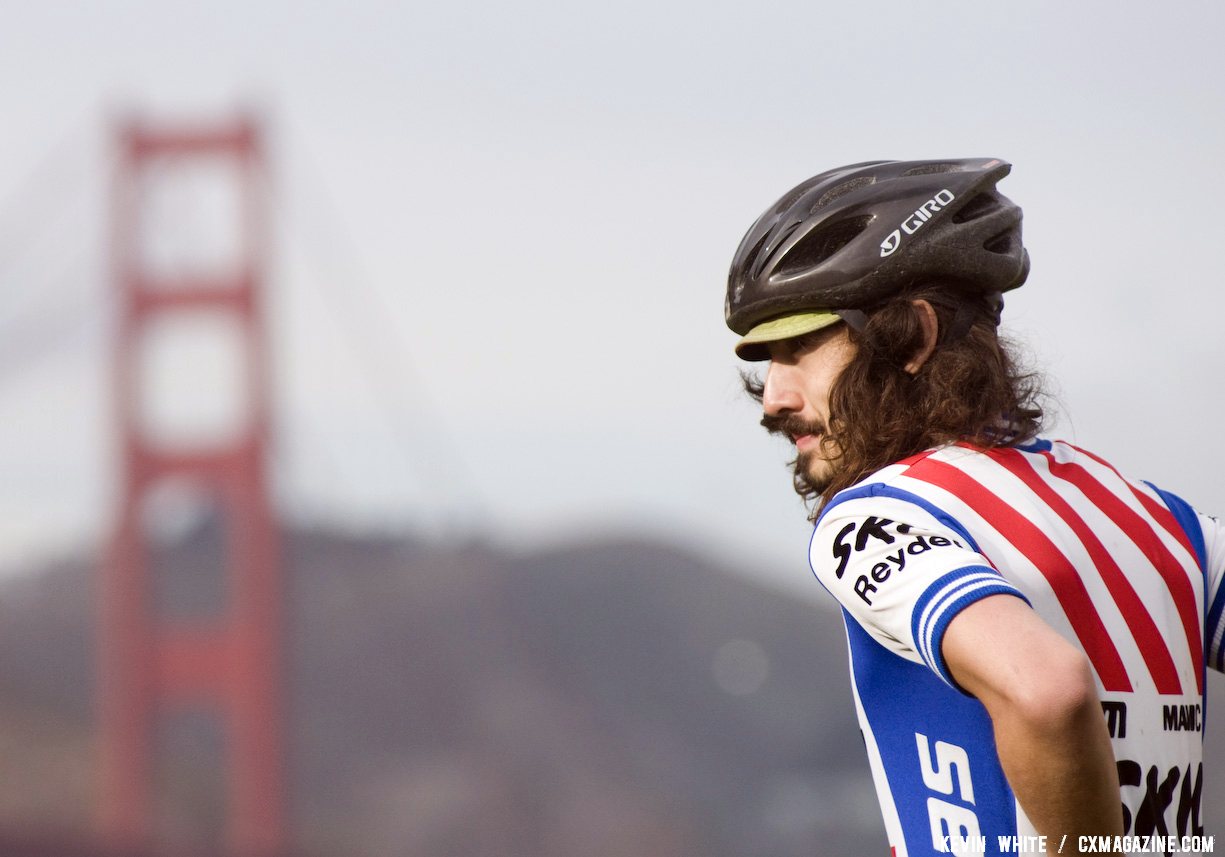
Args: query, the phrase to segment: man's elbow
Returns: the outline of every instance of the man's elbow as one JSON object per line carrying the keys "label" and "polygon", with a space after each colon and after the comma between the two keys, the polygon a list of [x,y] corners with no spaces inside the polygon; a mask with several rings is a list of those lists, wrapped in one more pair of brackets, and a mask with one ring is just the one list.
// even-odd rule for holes
{"label": "man's elbow", "polygon": [[1041,666],[1030,675],[1018,677],[1007,700],[1011,716],[1022,719],[1032,731],[1042,733],[1060,733],[1077,723],[1084,723],[1087,718],[1102,718],[1101,707],[1093,670],[1084,654],[1070,646],[1065,650],[1045,659]]}

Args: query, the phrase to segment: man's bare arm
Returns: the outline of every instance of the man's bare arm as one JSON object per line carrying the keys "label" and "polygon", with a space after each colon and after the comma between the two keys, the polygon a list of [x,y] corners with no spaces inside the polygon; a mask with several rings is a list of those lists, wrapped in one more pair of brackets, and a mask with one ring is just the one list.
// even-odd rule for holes
{"label": "man's bare arm", "polygon": [[1088,659],[1050,627],[1024,601],[1009,595],[994,595],[970,605],[952,620],[943,638],[942,653],[957,684],[983,702],[993,722],[997,751],[1006,777],[1031,823],[1054,844],[1067,834],[1066,854],[1075,854],[1077,837],[1084,835],[1122,835],[1124,831],[1116,764]]}

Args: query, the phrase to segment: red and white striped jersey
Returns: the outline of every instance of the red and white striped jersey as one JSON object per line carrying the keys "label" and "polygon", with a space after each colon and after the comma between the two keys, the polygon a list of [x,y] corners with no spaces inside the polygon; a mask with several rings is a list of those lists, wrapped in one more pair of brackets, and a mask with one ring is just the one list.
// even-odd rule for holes
{"label": "red and white striped jersey", "polygon": [[899,461],[830,499],[817,523],[809,551],[814,574],[844,607],[857,708],[891,845],[897,857],[945,853],[951,836],[982,845],[960,853],[1009,853],[999,838],[1035,833],[1012,794],[996,757],[989,718],[979,703],[955,687],[940,653],[944,631],[960,610],[979,599],[1001,592],[1025,599],[1054,630],[1083,650],[1094,670],[1118,765],[1123,810],[1130,835],[1201,835],[1202,747],[1205,667],[1225,668],[1225,533],[1216,520],[1197,513],[1181,500],[1146,483],[1127,480],[1104,460],[1063,442],[1038,441],[1024,447],[984,450],[957,444]]}

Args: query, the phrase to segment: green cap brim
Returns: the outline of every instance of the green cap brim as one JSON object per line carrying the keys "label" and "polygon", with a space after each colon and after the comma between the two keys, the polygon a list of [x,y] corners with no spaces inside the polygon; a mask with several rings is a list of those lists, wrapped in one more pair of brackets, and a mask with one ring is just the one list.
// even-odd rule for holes
{"label": "green cap brim", "polygon": [[771,319],[752,328],[735,346],[735,353],[742,359],[750,361],[761,361],[770,359],[769,351],[764,344],[805,335],[832,325],[842,320],[840,316],[832,312],[814,312],[810,311],[785,315]]}

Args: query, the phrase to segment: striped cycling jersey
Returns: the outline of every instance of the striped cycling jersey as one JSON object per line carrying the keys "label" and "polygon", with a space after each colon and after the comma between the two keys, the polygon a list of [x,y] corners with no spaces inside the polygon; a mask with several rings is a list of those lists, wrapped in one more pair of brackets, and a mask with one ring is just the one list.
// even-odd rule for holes
{"label": "striped cycling jersey", "polygon": [[1138,836],[1202,834],[1202,744],[1205,668],[1225,669],[1225,534],[1215,519],[1198,514],[1180,499],[1148,484],[1129,481],[1101,458],[1062,442],[1037,441],[1025,447],[983,450],[959,444],[927,452],[887,467],[830,499],[817,522],[809,548],[812,571],[843,607],[857,711],[894,857],[945,853],[952,844],[962,854],[1015,854],[1015,837],[1035,834],[1002,774],[985,708],[955,686],[940,653],[944,631],[961,609],[984,597],[1001,593],[1025,599],[1053,629],[1083,650],[1093,668],[1116,757],[1127,833]]}

